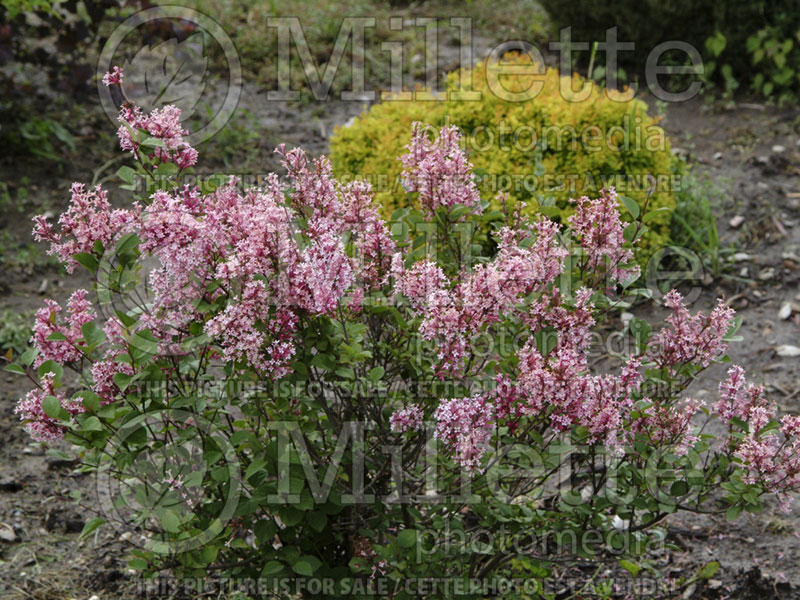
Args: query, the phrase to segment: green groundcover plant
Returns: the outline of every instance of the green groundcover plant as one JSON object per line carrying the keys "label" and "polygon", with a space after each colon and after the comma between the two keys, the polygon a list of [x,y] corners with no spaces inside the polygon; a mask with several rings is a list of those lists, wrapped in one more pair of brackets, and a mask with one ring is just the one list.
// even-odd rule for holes
{"label": "green groundcover plant", "polygon": [[[628,353],[601,371],[589,357],[602,316],[643,290],[630,285],[640,274],[631,249],[646,227],[635,203],[628,205],[634,221],[624,224],[615,190],[574,201],[574,213],[562,224],[518,210],[490,211],[481,199],[455,127],[433,130],[416,123],[401,162],[407,204],[387,224],[379,215],[368,184],[337,182],[326,159],[311,160],[300,150],[279,149],[287,177],[271,176],[263,187],[243,189],[234,179],[205,196],[181,180],[197,160],[172,106],[146,114],[127,104],[120,113],[119,141],[136,162],[118,173],[138,200],[126,208],[111,209],[105,190],[74,184],[70,206],[55,224],[36,216],[34,232],[71,271],[81,266],[96,275],[95,293],[77,290],[64,308],[49,299],[36,315],[32,348],[6,367],[36,382],[15,409],[34,440],[70,442],[83,471],[94,473],[101,491],[87,506],[99,514],[86,523],[84,537],[102,526],[118,528],[134,544],[129,565],[150,575],[162,572],[203,579],[218,575],[260,584],[251,596],[482,597],[500,577],[515,583],[503,597],[538,597],[554,566],[569,561],[616,561],[629,572],[658,574],[652,554],[665,547],[658,522],[675,511],[756,512],[769,493],[786,506],[800,483],[800,417],[784,416],[733,365],[710,406],[686,396],[686,389],[701,371],[724,358],[739,323],[722,301],[709,313],[690,314],[675,290],[664,298],[671,314],[657,331],[641,320],[630,321]],[[135,193],[142,179],[169,183],[148,196]],[[123,85],[117,69],[105,77],[108,85]]]}

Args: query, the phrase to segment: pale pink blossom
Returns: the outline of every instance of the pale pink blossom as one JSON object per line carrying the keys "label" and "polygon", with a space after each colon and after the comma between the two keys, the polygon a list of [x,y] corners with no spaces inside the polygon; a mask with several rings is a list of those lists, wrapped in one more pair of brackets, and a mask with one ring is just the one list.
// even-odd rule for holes
{"label": "pale pink blossom", "polygon": [[395,411],[390,418],[391,430],[398,433],[403,433],[407,431],[412,431],[421,429],[423,424],[423,412],[419,406],[410,405]]}
{"label": "pale pink blossom", "polygon": [[456,126],[441,127],[438,138],[432,141],[429,137],[430,128],[415,121],[410,142],[406,147],[407,153],[400,157],[404,167],[401,175],[407,192],[418,192],[421,206],[430,215],[442,207],[450,209],[458,205],[468,206],[476,215],[481,212],[479,192],[475,183],[471,165],[459,144],[461,136]]}
{"label": "pale pink blossom", "polygon": [[14,412],[20,416],[26,430],[36,441],[57,441],[63,438],[65,427],[52,418],[46,415],[42,406],[45,397],[52,396],[57,398],[62,408],[66,410],[68,414],[74,415],[84,411],[82,403],[78,400],[71,400],[67,399],[55,389],[54,374],[50,372],[43,375],[40,380],[41,387],[28,392],[17,404]]}
{"label": "pale pink blossom", "polygon": [[434,414],[436,422],[435,437],[454,453],[454,459],[468,471],[479,469],[482,457],[489,448],[489,443],[493,430],[493,407],[482,398],[477,396],[466,398],[459,398],[442,401]]}

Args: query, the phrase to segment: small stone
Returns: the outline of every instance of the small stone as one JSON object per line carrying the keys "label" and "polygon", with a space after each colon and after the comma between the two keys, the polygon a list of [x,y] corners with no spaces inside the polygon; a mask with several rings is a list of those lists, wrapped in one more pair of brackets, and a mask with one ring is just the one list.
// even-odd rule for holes
{"label": "small stone", "polygon": [[5,523],[0,523],[0,540],[8,542],[14,542],[17,538],[16,534],[13,528],[9,525]]}
{"label": "small stone", "polygon": [[795,346],[791,345],[781,345],[776,348],[777,356],[792,358],[800,356],[800,347]]}
{"label": "small stone", "polygon": [[713,159],[715,160],[719,160],[723,158],[723,156],[722,152],[717,152],[713,155]]}
{"label": "small stone", "polygon": [[708,584],[708,588],[712,590],[716,590],[721,588],[723,584],[723,581],[718,579],[709,579]]}
{"label": "small stone", "polygon": [[745,217],[740,215],[736,215],[730,220],[729,224],[732,229],[738,229],[745,221]]}
{"label": "small stone", "polygon": [[792,314],[792,305],[788,302],[784,302],[781,306],[779,310],[778,315],[781,320],[786,320],[790,318]]}
{"label": "small stone", "polygon": [[734,254],[733,254],[732,258],[734,262],[743,262],[748,261],[751,259],[750,255],[744,252],[739,252]]}
{"label": "small stone", "polygon": [[697,586],[694,582],[687,587],[682,596],[683,600],[689,600],[694,594],[696,590]]}
{"label": "small stone", "polygon": [[747,278],[749,274],[749,269],[746,267],[742,267],[742,268],[739,273],[740,277]]}
{"label": "small stone", "polygon": [[765,165],[768,164],[769,160],[770,159],[766,156],[762,155],[755,158],[756,162],[759,164]]}
{"label": "small stone", "polygon": [[44,295],[46,293],[48,286],[48,280],[44,278],[41,282],[37,291],[40,295]]}
{"label": "small stone", "polygon": [[762,281],[768,281],[774,279],[775,275],[775,269],[772,267],[768,267],[761,270],[758,277]]}
{"label": "small stone", "polygon": [[800,256],[793,252],[787,251],[782,253],[782,259],[785,260],[800,264]]}
{"label": "small stone", "polygon": [[773,145],[772,148],[772,152],[778,154],[785,152],[786,148],[782,145]]}

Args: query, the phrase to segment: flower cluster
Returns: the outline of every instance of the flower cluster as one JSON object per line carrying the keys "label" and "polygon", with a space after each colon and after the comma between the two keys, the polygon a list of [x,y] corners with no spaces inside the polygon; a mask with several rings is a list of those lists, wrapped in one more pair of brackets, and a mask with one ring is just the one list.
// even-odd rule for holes
{"label": "flower cluster", "polygon": [[653,401],[646,397],[642,399],[644,405],[641,410],[642,415],[633,420],[631,426],[631,432],[642,437],[655,447],[672,447],[677,456],[684,456],[699,439],[693,425],[692,420],[703,405],[701,401],[690,398],[677,405],[665,404]]}
{"label": "flower cluster", "polygon": [[415,121],[410,142],[406,147],[408,152],[400,158],[404,168],[401,175],[406,191],[418,193],[422,208],[431,214],[443,207],[448,209],[460,205],[470,207],[476,214],[481,212],[479,192],[475,184],[471,165],[460,145],[461,134],[455,126],[444,127],[440,129],[438,138],[432,141],[430,137],[430,128]]}
{"label": "flower cluster", "polygon": [[83,325],[93,320],[96,316],[87,297],[88,291],[80,289],[73,293],[67,303],[67,321],[64,325],[59,323],[58,316],[62,309],[54,300],[45,299],[45,307],[41,308],[36,312],[31,341],[38,350],[34,365],[37,366],[50,359],[60,364],[80,361],[84,354],[80,346],[83,337],[82,330]]}
{"label": "flower cluster", "polygon": [[123,107],[120,112],[119,119],[122,124],[117,131],[121,148],[137,155],[144,140],[139,140],[136,130],[144,131],[148,135],[161,142],[154,147],[153,156],[162,162],[173,163],[182,169],[189,168],[196,163],[198,156],[197,151],[183,139],[189,134],[182,126],[180,122],[181,110],[174,106],[167,106],[153,109],[149,114],[144,114],[139,107]]}
{"label": "flower cluster", "polygon": [[567,251],[557,242],[558,226],[552,222],[544,219],[535,224],[536,240],[528,247],[524,247],[518,242],[528,234],[505,227],[500,233],[499,250],[494,260],[485,264],[479,264],[455,285],[448,281],[441,269],[428,261],[421,261],[404,270],[399,259],[395,260],[396,292],[406,295],[422,318],[419,332],[423,339],[438,343],[439,349],[438,356],[442,373],[464,373],[469,344],[472,338],[487,326],[500,321],[504,316],[521,312],[514,308],[519,301],[529,294],[543,291],[561,272]]}
{"label": "flower cluster", "polygon": [[54,373],[48,372],[41,377],[40,387],[29,392],[24,398],[19,401],[14,412],[19,415],[28,433],[37,441],[52,441],[63,438],[64,427],[59,422],[45,414],[42,404],[46,397],[55,397],[62,408],[72,415],[83,412],[83,406],[80,401],[67,399],[55,390]]}
{"label": "flower cluster", "polygon": [[[126,102],[121,108],[118,119],[121,124],[118,133],[121,148],[138,155],[140,148],[146,140],[141,139],[141,132],[156,141],[152,157],[164,163],[173,163],[181,169],[189,168],[197,162],[198,152],[183,139],[189,134],[182,126],[180,121],[181,111],[176,106],[170,105],[154,109],[148,114],[144,114],[141,108]],[[115,65],[111,71],[106,73],[102,80],[106,86],[123,85],[123,70]]]}
{"label": "flower cluster", "polygon": [[618,208],[618,195],[612,186],[608,191],[602,190],[600,198],[591,200],[587,197],[572,201],[576,204],[576,212],[567,219],[573,234],[586,255],[584,269],[595,274],[606,274],[614,281],[625,283],[636,280],[639,275],[639,265],[629,264],[633,258],[633,251],[625,245],[624,230]]}
{"label": "flower cluster", "polygon": [[419,430],[423,424],[423,413],[420,407],[411,405],[398,410],[391,415],[390,420],[391,430],[398,433],[403,433],[407,431]]}
{"label": "flower cluster", "polygon": [[480,466],[480,461],[487,448],[493,429],[493,407],[479,396],[467,398],[460,398],[443,401],[436,410],[435,415],[436,425],[435,436],[453,449],[456,459],[468,471],[476,469]]}
{"label": "flower cluster", "polygon": [[136,204],[132,210],[118,209],[112,210],[107,197],[107,192],[97,185],[94,189],[87,190],[84,184],[74,183],[71,188],[71,197],[69,207],[58,219],[60,230],[56,231],[43,214],[34,218],[35,226],[33,232],[34,238],[38,241],[51,243],[47,254],[56,255],[65,266],[68,272],[72,273],[78,264],[74,256],[83,253],[90,253],[98,242],[107,247],[122,235],[130,230],[140,208]]}
{"label": "flower cluster", "polygon": [[719,385],[719,399],[714,408],[721,418],[732,426],[732,419],[746,425],[746,436],[740,444],[735,437],[728,437],[728,444],[736,448],[734,455],[748,471],[744,481],[753,484],[758,483],[768,491],[776,493],[782,509],[788,510],[792,500],[790,493],[800,490],[800,417],[787,415],[777,420],[776,407],[765,398],[763,387],[747,384],[742,367],[734,366],[728,372],[728,378]]}
{"label": "flower cluster", "polygon": [[[334,179],[327,159],[309,160],[303,151],[278,149],[288,173],[288,184],[273,175],[262,188],[242,190],[235,179],[204,197],[196,187],[154,192],[146,207],[129,210],[111,210],[105,191],[98,187],[89,193],[76,183],[69,210],[60,218],[61,230],[57,233],[42,216],[36,218],[35,236],[52,244],[50,249],[71,269],[76,264],[74,254],[96,252],[96,241],[108,248],[125,233],[138,235],[140,253],[158,259],[148,276],[149,297],[135,329],[149,329],[158,339],[163,352],[179,352],[178,347],[192,322],[204,322],[205,332],[218,343],[223,360],[245,365],[276,379],[284,376],[295,353],[294,335],[302,315],[330,315],[343,305],[349,294],[359,302],[346,304],[356,311],[362,298],[388,281],[396,246],[372,201],[372,188],[360,182],[341,184]],[[80,324],[64,332],[64,340],[47,341],[54,330],[47,319],[61,308],[50,301],[38,319],[36,342],[41,360],[52,358],[62,363],[81,358],[74,344],[80,336]],[[148,120],[150,133],[159,139],[179,139],[177,108],[168,107]],[[100,398],[110,399],[113,364],[118,364],[113,352],[106,362],[92,368]],[[197,307],[201,302],[221,304],[221,309],[209,318]],[[130,149],[131,138],[122,136],[121,147]],[[122,335],[119,327],[115,327],[118,346]],[[173,150],[178,147],[169,141],[165,148]]]}
{"label": "flower cluster", "polygon": [[121,85],[123,81],[123,74],[122,69],[118,66],[113,66],[111,71],[104,74],[102,81],[106,86]]}
{"label": "flower cluster", "polygon": [[682,365],[693,363],[705,368],[714,360],[723,354],[727,346],[724,337],[733,323],[734,311],[720,300],[708,316],[701,313],[692,316],[683,303],[681,294],[674,289],[664,296],[665,305],[673,312],[665,319],[669,326],[654,334],[650,344],[650,357],[659,367],[673,373],[677,372]]}

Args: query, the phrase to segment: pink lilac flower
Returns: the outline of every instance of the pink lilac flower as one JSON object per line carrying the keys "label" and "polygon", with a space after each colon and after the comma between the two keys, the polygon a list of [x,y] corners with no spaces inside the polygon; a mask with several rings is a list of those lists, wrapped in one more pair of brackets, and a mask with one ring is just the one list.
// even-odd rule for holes
{"label": "pink lilac flower", "polygon": [[357,263],[355,269],[363,285],[369,289],[374,289],[386,284],[396,250],[396,245],[389,232],[384,220],[380,218],[377,207],[373,200],[372,188],[368,183],[357,181],[340,187],[340,192],[342,199],[342,218],[347,231],[355,238],[356,259]]}
{"label": "pink lilac flower", "polygon": [[649,355],[659,367],[668,369],[671,373],[684,364],[693,363],[705,368],[714,360],[720,357],[728,347],[724,338],[733,321],[734,315],[733,309],[726,307],[721,299],[709,315],[698,313],[692,316],[682,302],[682,295],[673,289],[665,297],[665,303],[673,312],[666,320],[668,326],[657,332],[651,337]]}
{"label": "pink lilac flower", "polygon": [[[82,326],[94,319],[96,315],[92,309],[91,304],[86,298],[87,290],[78,290],[70,296],[67,305],[67,324],[59,324],[58,314],[63,310],[57,303],[50,299],[45,300],[46,306],[36,312],[31,342],[38,351],[34,366],[38,366],[49,359],[61,364],[80,361],[83,356],[81,348]],[[48,339],[54,334],[61,334],[65,338],[53,340]]]}
{"label": "pink lilac flower", "polygon": [[692,419],[703,405],[701,401],[693,399],[688,399],[677,405],[655,403],[649,398],[645,397],[642,401],[653,404],[648,408],[643,410],[643,414],[631,423],[631,433],[643,435],[648,442],[654,446],[671,445],[676,456],[683,456],[699,440],[699,436],[693,432]]}
{"label": "pink lilac flower", "polygon": [[739,365],[734,365],[728,371],[728,378],[719,384],[719,399],[713,408],[718,415],[727,423],[735,417],[744,421],[749,420],[753,411],[758,408],[766,409],[770,412],[774,411],[774,406],[765,398],[763,387],[748,384],[744,376],[744,371]]}
{"label": "pink lilac flower", "polygon": [[111,71],[105,73],[102,79],[104,85],[108,86],[115,85],[121,85],[123,80],[123,72],[121,68],[117,66],[113,66]]}
{"label": "pink lilac flower", "polygon": [[114,401],[119,391],[113,380],[114,375],[121,373],[128,375],[133,375],[134,371],[131,365],[114,360],[109,359],[95,362],[91,368],[91,372],[93,381],[92,385],[92,389],[99,397],[102,405],[109,403]]}
{"label": "pink lilac flower", "polygon": [[150,136],[161,141],[164,146],[155,146],[153,156],[162,162],[171,162],[183,169],[195,165],[198,154],[183,138],[189,135],[180,122],[181,110],[174,105],[168,105],[161,108],[155,108],[148,114],[144,114],[138,106],[130,107],[124,105],[120,111],[118,120],[123,123],[118,130],[118,135],[121,149],[130,151],[135,155],[139,152],[141,140],[134,137],[134,130],[143,130]]}
{"label": "pink lilac flower", "polygon": [[468,471],[479,469],[482,457],[489,447],[489,442],[493,429],[493,407],[481,397],[476,396],[468,398],[459,398],[442,401],[434,415],[436,422],[435,437],[441,441],[454,452],[454,459]]}
{"label": "pink lilac flower", "polygon": [[68,400],[62,395],[56,392],[54,383],[55,375],[51,372],[44,374],[41,378],[41,387],[28,392],[25,397],[19,400],[14,412],[20,416],[26,430],[36,441],[48,442],[62,439],[66,428],[45,414],[42,403],[46,397],[53,396],[57,398],[62,406],[71,416],[85,411],[82,404],[79,400]]}
{"label": "pink lilac flower", "polygon": [[300,292],[300,300],[302,307],[314,314],[332,314],[340,301],[354,281],[353,270],[341,239],[328,232],[319,237],[311,246],[302,252],[301,259],[295,266],[292,276]]}
{"label": "pink lilac flower", "polygon": [[[785,416],[780,420],[778,430],[766,429],[767,425],[775,420],[776,407],[763,397],[763,388],[748,384],[740,367],[734,366],[728,371],[728,379],[720,384],[719,400],[713,407],[723,420],[730,422],[734,417],[742,419],[748,426],[745,439],[741,443],[737,437],[730,436],[727,443],[735,448],[734,455],[745,469],[744,482],[751,484],[759,484],[766,491],[775,493],[783,510],[788,510],[792,501],[790,493],[800,489],[800,416]],[[782,442],[778,432],[784,437]]]}
{"label": "pink lilac flower", "polygon": [[265,317],[268,308],[266,290],[264,283],[259,281],[251,281],[244,287],[239,301],[230,303],[225,309],[206,324],[205,331],[211,336],[221,338],[225,359],[231,361],[246,359],[252,366],[260,371],[266,371],[268,367],[262,348],[266,335],[255,327],[256,322]]}
{"label": "pink lilac flower", "polygon": [[537,237],[533,244],[526,248],[518,244],[525,236],[518,232],[508,229],[501,230],[498,254],[491,262],[479,265],[462,277],[462,281],[453,287],[446,285],[446,278],[437,266],[427,261],[418,262],[409,269],[404,269],[400,258],[394,258],[393,271],[396,281],[396,291],[407,296],[422,319],[419,331],[422,338],[437,343],[441,371],[454,374],[460,373],[467,358],[470,340],[484,328],[515,312],[517,304],[527,295],[542,291],[560,274],[566,252],[557,241],[558,227],[541,220],[536,224]]}
{"label": "pink lilac flower", "polygon": [[409,431],[418,430],[422,428],[423,422],[423,411],[417,406],[410,405],[396,411],[390,417],[391,430],[398,433],[402,433]]}
{"label": "pink lilac flower", "polygon": [[517,376],[500,375],[491,397],[497,409],[498,418],[508,419],[510,427],[522,416],[546,421],[555,431],[565,431],[576,425],[587,427],[590,442],[601,441],[614,450],[619,450],[626,440],[619,435],[632,407],[634,394],[638,392],[642,381],[639,358],[630,358],[622,369],[620,375],[605,374],[595,375],[589,372],[585,347],[576,347],[560,331],[555,342],[548,354],[543,355],[537,347],[535,339],[529,340],[517,354],[519,359]]}
{"label": "pink lilac flower", "polygon": [[629,264],[634,257],[631,249],[625,248],[624,227],[619,215],[617,193],[612,186],[607,193],[604,189],[599,199],[591,200],[587,197],[571,201],[576,203],[576,212],[567,219],[573,233],[586,255],[586,270],[593,273],[606,272],[612,282],[626,283],[637,279],[639,275],[639,266]]}
{"label": "pink lilac flower", "polygon": [[71,200],[67,211],[59,217],[60,231],[55,231],[44,215],[34,217],[35,226],[32,234],[37,241],[45,241],[50,243],[48,254],[57,256],[71,274],[78,263],[73,257],[79,253],[91,253],[96,242],[101,242],[106,249],[112,246],[113,242],[123,235],[131,231],[138,212],[138,207],[134,206],[133,210],[111,209],[107,196],[107,192],[99,186],[87,191],[83,184],[74,183],[71,188]]}
{"label": "pink lilac flower", "polygon": [[123,347],[128,334],[127,330],[119,319],[115,317],[109,317],[103,326],[103,330],[107,340],[110,345],[118,347]]}
{"label": "pink lilac flower", "polygon": [[403,295],[411,301],[413,307],[418,311],[423,311],[428,298],[432,293],[440,291],[446,286],[447,279],[441,268],[429,261],[425,260],[414,263],[410,269],[405,269],[402,257],[399,253],[394,256],[392,264],[392,273],[395,279],[395,292]]}
{"label": "pink lilac flower", "polygon": [[430,214],[434,213],[441,207],[452,208],[459,204],[470,207],[474,213],[479,214],[481,210],[479,193],[474,181],[472,167],[459,144],[460,134],[456,126],[442,127],[439,132],[439,137],[432,142],[429,138],[429,128],[415,121],[410,142],[406,147],[408,152],[400,158],[404,167],[401,175],[407,192],[418,192],[422,208]]}

